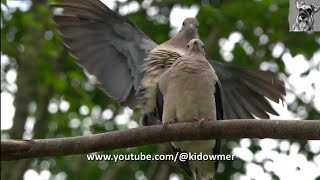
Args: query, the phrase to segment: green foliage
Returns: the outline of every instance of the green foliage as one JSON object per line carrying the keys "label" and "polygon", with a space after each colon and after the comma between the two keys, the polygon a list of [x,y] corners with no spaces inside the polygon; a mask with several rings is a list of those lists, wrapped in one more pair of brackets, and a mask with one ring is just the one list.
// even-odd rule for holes
{"label": "green foliage", "polygon": [[[7,55],[10,59],[10,63],[1,68],[2,77],[11,69],[19,70],[24,61],[31,61],[33,65],[35,80],[30,86],[35,93],[32,102],[36,104],[36,113],[40,110],[39,103],[47,97],[40,95],[52,88],[53,92],[50,96],[50,104],[57,106],[57,110],[50,110],[45,117],[49,123],[44,127],[45,133],[40,136],[44,138],[69,137],[129,128],[127,124],[123,125],[116,124],[116,117],[123,113],[124,109],[101,90],[99,85],[88,78],[80,67],[76,65],[76,60],[69,55],[61,43],[61,39],[51,19],[52,15],[48,6],[41,1],[33,1],[31,8],[25,12],[18,9],[10,12],[6,10],[2,15],[1,40],[1,53]],[[154,17],[147,17],[147,8],[142,8],[136,12],[126,16],[131,20],[156,42],[161,43],[168,39],[171,28],[168,17],[170,12],[174,5],[180,5],[186,8],[196,4],[200,9],[197,15],[200,25],[199,31],[200,37],[206,44],[206,53],[209,58],[219,61],[247,67],[258,68],[262,62],[271,62],[277,65],[279,74],[286,74],[285,67],[280,57],[276,58],[272,56],[272,48],[278,42],[282,42],[292,55],[302,54],[310,59],[315,51],[319,50],[319,45],[316,41],[320,34],[288,33],[289,26],[287,22],[288,10],[288,0],[274,1],[270,0],[258,1],[216,1],[212,4],[201,4],[197,1],[161,1],[153,2],[154,7],[159,8],[159,13]],[[39,171],[48,169],[54,177],[62,171],[67,175],[67,179],[99,179],[103,177],[118,179],[136,179],[137,171],[141,171],[147,175],[154,162],[142,161],[134,161],[126,162],[121,166],[113,162],[86,161],[85,155],[73,155],[75,156],[34,159],[29,167]],[[242,40],[236,43],[232,52],[234,58],[230,61],[226,62],[220,52],[219,40],[223,38],[228,39],[230,34],[237,32],[243,36]],[[217,175],[217,179],[231,179],[235,173],[244,173],[245,162],[240,159],[222,162],[224,170]],[[151,145],[104,152],[100,154],[122,154],[137,153],[153,154],[159,152],[160,145]],[[307,105],[298,97],[293,105],[289,105],[289,109],[294,112],[298,112],[298,107],[302,106],[306,108],[307,115],[306,119],[320,119],[319,112],[316,111],[311,102]],[[233,147],[239,145],[238,139],[225,140],[222,150],[223,154],[230,154]],[[165,162],[168,169],[168,175],[175,173],[188,179],[182,172],[177,165],[171,162]],[[139,123],[140,111],[135,109],[129,121]],[[1,92],[7,91],[8,83],[5,78],[1,78]],[[66,111],[58,106],[64,101],[69,102],[70,106]],[[112,115],[107,121],[102,114],[107,109],[111,110]],[[260,147],[255,143],[251,143],[250,150],[254,153],[258,151]],[[246,53],[245,43],[253,48],[252,53]],[[116,10],[132,1],[122,3],[116,3]],[[308,160],[314,155],[303,147],[301,149],[308,153]],[[88,108],[88,113],[79,112],[81,108]],[[261,43],[262,34],[267,36],[267,40]],[[159,16],[165,17],[165,21],[159,22]],[[38,118],[35,113],[30,113],[30,117]],[[15,174],[15,169],[5,169]],[[1,4],[5,7],[6,1],[1,0]],[[276,175],[272,174],[273,179],[279,179]],[[3,130],[2,135],[8,133]],[[21,89],[28,87],[17,87]],[[143,1],[138,1],[140,5]]]}

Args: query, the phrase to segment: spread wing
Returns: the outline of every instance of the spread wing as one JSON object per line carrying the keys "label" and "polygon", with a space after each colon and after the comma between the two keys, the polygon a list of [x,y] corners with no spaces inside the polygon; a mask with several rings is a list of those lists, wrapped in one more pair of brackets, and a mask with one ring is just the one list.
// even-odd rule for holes
{"label": "spread wing", "polygon": [[[125,106],[133,107],[138,104],[135,94],[143,76],[140,70],[140,67],[149,52],[157,46],[152,40],[148,37],[137,27],[127,19],[118,15],[98,0],[62,0],[59,4],[51,5],[55,8],[63,8],[62,14],[54,15],[54,21],[55,21],[66,45],[77,59],[79,64],[90,73],[96,76],[105,91],[116,100]],[[268,101],[263,97],[266,97],[278,103],[285,93],[283,82],[277,79],[273,73],[240,68],[222,64],[214,61],[210,61],[216,71],[221,82],[224,99],[223,103],[225,108],[224,119],[245,118],[253,118],[252,114],[262,118],[270,118],[266,112],[277,114],[273,109]]]}
{"label": "spread wing", "polygon": [[284,83],[276,77],[276,75],[270,72],[266,72],[262,71],[243,68],[227,65],[214,61],[209,61],[215,70],[221,83],[223,95],[224,119],[250,119],[254,118],[252,114],[260,118],[266,119],[271,117],[265,112],[268,112],[277,115],[278,114],[272,107],[265,97],[266,97],[275,102],[279,102],[279,100],[283,100],[283,96],[286,94],[285,90]]}
{"label": "spread wing", "polygon": [[98,80],[102,85],[105,91],[116,100],[125,106],[134,107],[137,103],[135,92],[139,85],[143,75],[140,71],[140,67],[143,63],[144,59],[151,50],[157,46],[154,42],[129,20],[123,17],[118,15],[98,0],[63,0],[58,4],[52,5],[57,11],[63,9],[62,13],[54,15],[54,20],[63,38],[64,43],[76,58],[79,64],[90,73],[96,76]]}
{"label": "spread wing", "polygon": [[[215,97],[216,112],[217,120],[223,120],[223,98],[223,93],[221,87],[221,86],[219,79],[216,83],[215,87],[216,91],[214,95]],[[215,146],[213,148],[213,154],[218,155],[220,154],[221,148],[221,139],[216,139]],[[215,169],[217,172],[219,161],[215,161]]]}

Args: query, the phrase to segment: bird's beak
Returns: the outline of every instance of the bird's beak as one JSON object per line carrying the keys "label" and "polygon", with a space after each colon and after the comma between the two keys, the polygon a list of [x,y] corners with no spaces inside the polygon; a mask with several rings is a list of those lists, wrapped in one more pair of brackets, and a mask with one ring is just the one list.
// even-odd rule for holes
{"label": "bird's beak", "polygon": [[194,25],[193,24],[189,24],[188,27],[188,29],[195,30],[196,29]]}

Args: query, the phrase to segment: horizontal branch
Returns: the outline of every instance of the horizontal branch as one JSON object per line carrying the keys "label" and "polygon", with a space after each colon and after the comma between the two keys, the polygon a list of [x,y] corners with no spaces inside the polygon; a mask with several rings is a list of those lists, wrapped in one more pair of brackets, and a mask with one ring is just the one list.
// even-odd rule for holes
{"label": "horizontal branch", "polygon": [[320,120],[248,120],[234,120],[212,121],[206,121],[201,124],[197,122],[186,122],[162,125],[158,125],[118,131],[109,132],[87,136],[49,139],[25,140],[1,140],[1,160],[14,160],[19,159],[41,157],[60,156],[76,154],[82,154],[106,150],[111,150],[119,148],[125,148],[158,143],[174,141],[193,140],[204,140],[218,138],[262,138],[285,139],[305,140],[320,139]]}

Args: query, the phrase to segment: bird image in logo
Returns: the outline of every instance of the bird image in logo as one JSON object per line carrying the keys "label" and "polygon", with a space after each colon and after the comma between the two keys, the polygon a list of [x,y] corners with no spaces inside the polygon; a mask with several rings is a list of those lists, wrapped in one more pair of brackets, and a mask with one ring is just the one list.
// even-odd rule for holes
{"label": "bird image in logo", "polygon": [[303,1],[299,2],[300,1],[296,1],[296,10],[298,11],[298,15],[296,17],[291,30],[293,31],[300,32],[309,31],[313,31],[314,26],[314,22],[320,22],[320,19],[314,19],[314,14],[318,11],[320,7],[318,4],[314,3],[307,4]]}

